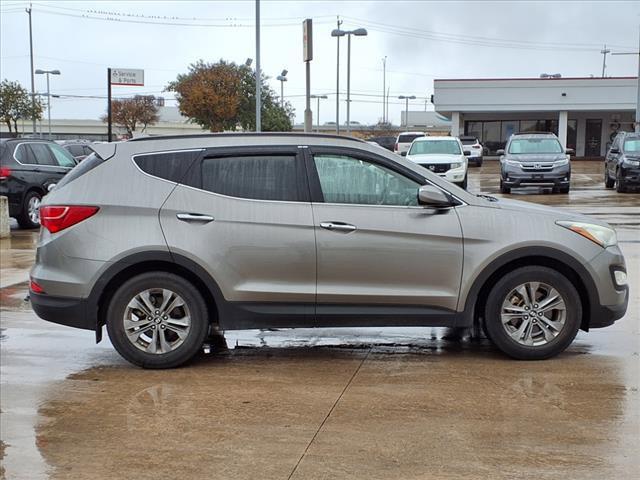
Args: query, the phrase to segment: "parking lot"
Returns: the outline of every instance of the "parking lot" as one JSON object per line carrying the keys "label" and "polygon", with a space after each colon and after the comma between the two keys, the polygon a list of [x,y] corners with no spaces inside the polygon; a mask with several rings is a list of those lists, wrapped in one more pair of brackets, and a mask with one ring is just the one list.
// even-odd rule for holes
{"label": "parking lot", "polygon": [[[34,258],[37,232],[13,229],[11,237],[1,241],[0,315],[1,391],[0,478],[40,479],[133,478],[139,479],[184,478],[338,479],[359,478],[539,478],[633,478],[640,467],[637,448],[640,437],[640,288],[640,193],[621,194],[604,189],[601,162],[581,162],[573,164],[572,190],[568,195],[542,194],[535,188],[513,192],[511,198],[553,205],[600,218],[615,226],[627,264],[631,294],[627,315],[610,328],[580,334],[564,354],[548,361],[520,362],[507,359],[482,338],[471,338],[469,333],[432,328],[279,330],[227,332],[228,351],[200,356],[188,367],[162,371],[141,370],[128,364],[113,350],[107,338],[95,346],[93,333],[47,323],[37,318],[26,301],[28,270]],[[497,162],[487,161],[482,168],[471,168],[468,190],[499,196]]]}

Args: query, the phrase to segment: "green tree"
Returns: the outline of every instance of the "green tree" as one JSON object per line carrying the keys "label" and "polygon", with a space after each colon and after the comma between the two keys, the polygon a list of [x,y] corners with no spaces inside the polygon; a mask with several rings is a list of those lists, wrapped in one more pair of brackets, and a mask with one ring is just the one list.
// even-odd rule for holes
{"label": "green tree", "polygon": [[19,82],[12,82],[6,79],[0,83],[0,117],[7,125],[10,133],[17,136],[17,121],[21,119],[30,119],[34,118],[37,120],[42,118],[43,106],[40,100],[36,98],[34,102],[32,102],[31,96],[26,89],[21,86]]}
{"label": "green tree", "polygon": [[[247,130],[255,130],[255,74],[249,67],[221,60],[213,65],[201,60],[189,66],[188,73],[179,75],[174,82],[169,83],[166,90],[175,92],[180,112],[194,122],[211,131],[234,130],[238,127]],[[293,108],[287,103],[281,108],[273,91],[266,83],[267,77],[262,76],[262,131],[288,131],[292,129]]]}

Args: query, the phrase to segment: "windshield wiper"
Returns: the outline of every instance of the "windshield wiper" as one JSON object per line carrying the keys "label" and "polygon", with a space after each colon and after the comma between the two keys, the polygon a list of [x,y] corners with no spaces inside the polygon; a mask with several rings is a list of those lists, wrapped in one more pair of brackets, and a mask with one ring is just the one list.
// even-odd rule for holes
{"label": "windshield wiper", "polygon": [[486,199],[491,202],[497,202],[498,200],[498,198],[489,195],[481,194],[476,194],[476,196],[482,198]]}

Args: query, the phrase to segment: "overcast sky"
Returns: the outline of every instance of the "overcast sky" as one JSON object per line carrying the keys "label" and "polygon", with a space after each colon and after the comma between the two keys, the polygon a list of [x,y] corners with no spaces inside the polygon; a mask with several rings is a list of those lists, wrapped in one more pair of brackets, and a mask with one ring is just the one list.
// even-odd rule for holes
{"label": "overcast sky", "polygon": [[[343,29],[368,28],[368,37],[352,37],[351,82],[352,99],[351,120],[367,123],[377,122],[382,116],[382,57],[387,56],[387,81],[391,91],[390,119],[398,124],[404,103],[396,99],[399,94],[422,97],[412,102],[414,109],[424,109],[424,99],[433,93],[433,78],[537,77],[543,72],[574,76],[601,76],[603,44],[609,45],[612,51],[637,51],[640,19],[640,2],[587,1],[551,2],[507,1],[486,2],[314,1],[262,1],[261,64],[275,91],[281,92],[276,77],[284,67],[289,71],[284,95],[296,109],[296,122],[303,121],[305,82],[302,55],[302,19],[314,19],[314,58],[312,64],[312,93],[330,96],[321,102],[320,122],[335,121],[336,40],[329,35],[336,26],[336,15],[344,20]],[[114,97],[138,94],[171,95],[162,92],[167,84],[197,59],[213,62],[222,59],[243,63],[249,57],[255,59],[254,1],[123,1],[97,2],[79,1],[33,2],[33,38],[36,69],[60,69],[63,75],[51,78],[52,94],[106,97],[106,67],[145,69],[145,87],[114,87]],[[2,0],[0,4],[0,75],[30,88],[28,17],[24,10],[29,2]],[[106,109],[106,99],[67,97],[52,100],[52,118],[98,118]],[[607,76],[636,76],[638,56],[607,56]],[[346,91],[346,40],[341,40],[341,91]],[[46,92],[45,76],[36,76],[36,91]],[[344,97],[340,109],[342,122],[346,121]]]}

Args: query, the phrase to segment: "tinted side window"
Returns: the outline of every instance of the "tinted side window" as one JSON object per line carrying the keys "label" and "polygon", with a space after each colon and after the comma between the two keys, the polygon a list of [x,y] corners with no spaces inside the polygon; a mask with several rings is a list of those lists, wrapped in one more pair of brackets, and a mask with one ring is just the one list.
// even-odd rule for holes
{"label": "tinted side window", "polygon": [[307,197],[304,191],[304,186],[298,181],[299,175],[299,167],[295,155],[262,155],[258,156],[241,156],[209,158],[204,159],[202,163],[202,188],[212,192],[234,197],[264,200],[287,201],[304,201]]}
{"label": "tinted side window", "polygon": [[200,155],[201,151],[184,151],[138,155],[133,159],[139,168],[150,175],[174,182],[179,183],[187,173],[192,164]]}
{"label": "tinted side window", "polygon": [[18,144],[14,152],[14,156],[19,163],[27,165],[32,164],[37,164],[37,162],[33,155],[31,150],[27,144]]}
{"label": "tinted side window", "polygon": [[56,162],[59,166],[73,168],[76,164],[76,162],[70,153],[66,150],[60,146],[56,144],[47,144],[48,148],[50,149],[54,156]]}
{"label": "tinted side window", "polygon": [[36,160],[36,163],[40,165],[58,166],[58,165],[50,151],[48,147],[45,143],[32,143],[28,145],[32,152]]}
{"label": "tinted side window", "polygon": [[63,147],[68,151],[74,156],[79,156],[84,155],[83,151],[83,147],[82,145],[78,145],[72,144],[74,145],[70,145]]}
{"label": "tinted side window", "polygon": [[420,184],[396,172],[382,166],[352,157],[341,155],[326,154],[313,156],[325,202],[330,203],[377,205],[418,206],[417,195]]}

